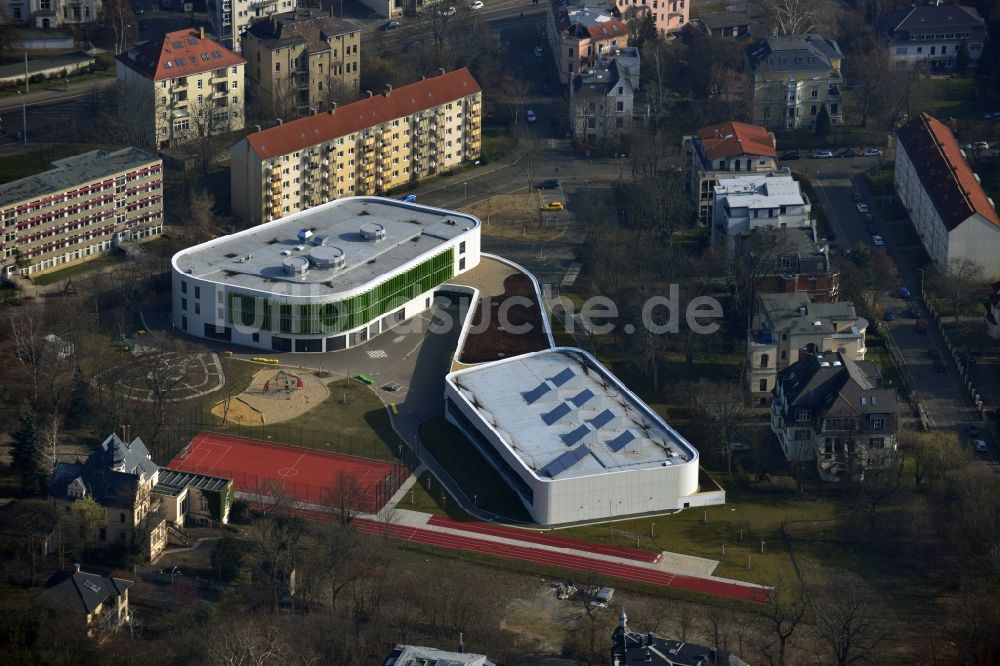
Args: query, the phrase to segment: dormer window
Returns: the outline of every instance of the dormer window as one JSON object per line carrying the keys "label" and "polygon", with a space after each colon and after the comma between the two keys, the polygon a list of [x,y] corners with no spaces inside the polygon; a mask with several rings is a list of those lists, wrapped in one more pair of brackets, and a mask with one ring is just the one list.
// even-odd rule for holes
{"label": "dormer window", "polygon": [[871,429],[874,431],[881,431],[885,429],[885,418],[881,417],[871,417]]}
{"label": "dormer window", "polygon": [[810,420],[810,410],[806,409],[799,409],[796,413],[796,422],[806,422]]}

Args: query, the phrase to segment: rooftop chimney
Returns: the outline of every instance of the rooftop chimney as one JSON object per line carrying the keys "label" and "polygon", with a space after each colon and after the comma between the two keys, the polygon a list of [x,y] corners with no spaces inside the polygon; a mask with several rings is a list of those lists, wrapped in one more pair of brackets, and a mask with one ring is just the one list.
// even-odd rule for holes
{"label": "rooftop chimney", "polygon": [[74,569],[76,573],[80,573],[81,569],[79,562],[74,564]]}
{"label": "rooftop chimney", "polygon": [[200,26],[199,29],[199,36],[201,40],[205,40],[205,31],[204,26]]}
{"label": "rooftop chimney", "polygon": [[390,95],[392,90],[392,85],[387,83],[385,85],[385,96],[387,99]]}

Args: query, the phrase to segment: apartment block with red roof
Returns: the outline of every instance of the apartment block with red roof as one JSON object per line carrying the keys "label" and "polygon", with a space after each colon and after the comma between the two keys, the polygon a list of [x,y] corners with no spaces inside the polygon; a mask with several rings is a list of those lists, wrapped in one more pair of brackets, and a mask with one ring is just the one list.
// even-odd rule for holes
{"label": "apartment block with red roof", "polygon": [[588,5],[582,1],[551,0],[547,17],[547,36],[559,70],[560,81],[567,85],[573,76],[597,65],[601,55],[611,50],[628,45],[628,27],[623,20],[613,15],[607,5]]}
{"label": "apartment block with red roof", "polygon": [[642,20],[646,13],[652,13],[657,31],[662,35],[672,34],[681,30],[689,21],[691,0],[638,0],[638,5],[635,0],[616,0],[615,4],[621,15],[626,20],[631,19]]}
{"label": "apartment block with red roof", "polygon": [[244,59],[207,37],[203,28],[170,32],[157,39],[139,44],[117,57],[117,78],[124,83],[129,97],[130,122],[143,128],[149,145],[162,148],[188,142],[199,138],[243,129],[245,121],[244,108]]}
{"label": "apartment block with red roof", "polygon": [[683,137],[682,145],[686,159],[687,177],[687,186],[696,207],[699,222],[706,226],[712,217],[714,190],[721,177],[740,172],[769,172],[779,168],[776,151],[776,142],[773,133],[760,126],[731,121],[706,127],[692,135]]}
{"label": "apartment block with red roof", "polygon": [[983,190],[977,176],[967,162],[964,154],[949,128],[928,114],[922,114],[897,130],[897,148],[895,166],[895,189],[906,208],[924,247],[935,264],[942,267],[958,260],[970,260],[979,265],[986,279],[1000,279],[1000,221],[993,201]]}
{"label": "apartment block with red roof", "polygon": [[342,197],[381,194],[479,158],[481,146],[482,90],[469,71],[464,68],[423,80],[339,107],[254,133],[231,148],[231,183],[232,209],[236,215],[255,224],[274,220]]}

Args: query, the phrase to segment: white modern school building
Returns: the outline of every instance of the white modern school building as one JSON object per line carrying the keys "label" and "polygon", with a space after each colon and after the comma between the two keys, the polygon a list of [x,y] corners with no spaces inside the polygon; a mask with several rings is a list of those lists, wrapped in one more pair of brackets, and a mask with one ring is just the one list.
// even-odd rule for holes
{"label": "white modern school building", "polygon": [[690,507],[725,503],[725,492],[715,485],[700,492],[698,451],[591,355],[576,348],[555,348],[491,362],[454,372],[446,376],[446,418],[460,428],[481,453],[513,489],[536,522],[548,525],[612,519],[630,515],[661,513]]}
{"label": "white modern school building", "polygon": [[337,200],[183,250],[172,258],[172,318],[175,328],[190,335],[278,352],[318,352],[342,350],[362,343],[429,308],[434,291],[449,279],[478,265],[480,258],[480,221],[471,215],[378,197],[351,197]]}

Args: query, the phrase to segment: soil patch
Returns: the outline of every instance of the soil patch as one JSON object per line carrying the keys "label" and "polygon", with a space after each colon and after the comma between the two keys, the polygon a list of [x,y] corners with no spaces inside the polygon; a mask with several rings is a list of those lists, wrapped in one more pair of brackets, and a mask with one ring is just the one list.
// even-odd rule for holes
{"label": "soil patch", "polygon": [[541,209],[541,198],[537,192],[527,193],[498,195],[464,208],[465,211],[478,217],[483,222],[482,231],[483,235],[500,238],[522,239],[535,242],[542,242],[554,239],[562,232],[564,225],[552,225],[546,226]]}
{"label": "soil patch", "polygon": [[301,372],[293,373],[277,368],[270,367],[258,370],[246,390],[230,400],[227,412],[225,400],[211,408],[214,415],[229,422],[244,425],[261,425],[280,422],[295,418],[324,402],[330,394],[325,382],[311,374]]}
{"label": "soil patch", "polygon": [[[480,363],[542,350],[550,348],[544,328],[541,307],[537,300],[533,284],[528,276],[518,273],[504,279],[504,293],[495,297],[482,297],[477,306],[459,361],[463,363]],[[512,303],[505,302],[515,297],[519,300]],[[531,305],[525,305],[525,298]]]}

